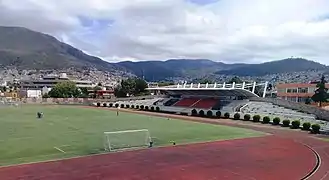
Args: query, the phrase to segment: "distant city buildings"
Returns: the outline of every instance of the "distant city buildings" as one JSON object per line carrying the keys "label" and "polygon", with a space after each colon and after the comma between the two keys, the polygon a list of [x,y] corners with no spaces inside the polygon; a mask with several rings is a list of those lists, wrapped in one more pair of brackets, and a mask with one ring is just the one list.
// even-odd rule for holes
{"label": "distant city buildings", "polygon": [[83,87],[88,88],[92,88],[96,86],[91,81],[73,80],[68,78],[66,73],[62,73],[59,75],[48,75],[40,79],[34,80],[24,80],[20,81],[20,96],[23,97],[33,97],[37,98],[41,97],[45,94],[46,94],[57,84],[61,82],[70,81],[75,82],[76,86],[81,88]]}
{"label": "distant city buildings", "polygon": [[[277,97],[281,99],[284,99],[289,101],[300,102],[305,102],[307,98],[309,98],[313,96],[315,91],[317,88],[317,84],[311,83],[287,83],[285,84],[278,84],[276,85],[277,93]],[[326,84],[326,87],[329,88],[329,84]]]}
{"label": "distant city buildings", "polygon": [[73,80],[69,79],[66,74],[67,73],[62,73],[59,75],[49,75],[37,80],[24,80],[20,82],[20,89],[23,90],[32,90],[37,89],[35,90],[40,90],[46,87],[47,88],[51,88],[53,87],[60,82],[71,81],[75,83],[77,87],[82,87],[91,88],[95,86],[91,81]]}

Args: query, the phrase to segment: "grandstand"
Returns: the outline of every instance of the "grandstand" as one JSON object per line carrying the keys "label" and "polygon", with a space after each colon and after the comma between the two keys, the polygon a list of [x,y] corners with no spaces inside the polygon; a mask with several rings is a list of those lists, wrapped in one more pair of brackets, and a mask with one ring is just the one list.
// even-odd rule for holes
{"label": "grandstand", "polygon": [[238,84],[234,83],[230,84],[222,83],[224,84],[192,84],[180,84],[172,86],[162,87],[151,87],[147,89],[151,91],[155,91],[155,94],[162,94],[163,91],[169,96],[153,105],[160,106],[162,110],[171,112],[172,111],[183,113],[190,113],[192,109],[201,110],[214,111],[218,111],[218,110],[232,113],[237,111],[239,107],[240,107],[247,103],[250,97],[260,97],[255,93],[256,87],[260,86],[263,87],[263,91],[262,96],[265,97],[266,93],[267,86],[268,82],[262,83],[244,83]]}
{"label": "grandstand", "polygon": [[[291,106],[291,102],[284,102],[285,104],[289,104],[289,106],[284,105],[282,101],[277,99],[265,98],[267,91],[267,82],[263,83],[244,83],[246,82],[239,84],[232,83],[232,84],[186,84],[180,84],[172,86],[160,87],[153,86],[148,88],[148,90],[153,91],[154,94],[166,94],[166,97],[140,100],[118,101],[114,103],[129,105],[142,105],[152,107],[158,107],[163,112],[190,115],[192,115],[192,110],[199,112],[202,110],[205,112],[211,111],[215,115],[219,110],[222,114],[228,112],[232,115],[237,112],[243,116],[245,114],[267,116],[272,117],[270,118],[278,117],[282,119],[297,120],[304,122],[318,123],[322,125],[322,129],[329,129],[328,121],[318,120],[319,115],[304,110],[309,108],[316,112],[313,107],[304,107],[304,105],[294,105],[295,109]],[[257,86],[259,95],[261,91],[261,97],[254,92]],[[320,116],[323,115],[323,111],[319,111]],[[303,109],[298,111],[299,106]],[[278,103],[275,101],[281,101]]]}
{"label": "grandstand", "polygon": [[329,123],[326,121],[322,120],[318,120],[316,116],[313,114],[309,114],[290,109],[266,102],[259,102],[253,101],[248,103],[242,107],[240,112],[243,114],[259,115],[263,117],[266,116],[272,117],[271,119],[274,117],[278,117],[281,119],[296,120],[300,120],[302,124],[304,122],[317,123],[321,125],[321,129],[324,131],[329,131]]}
{"label": "grandstand", "polygon": [[147,89],[152,91],[156,94],[167,94],[167,96],[163,98],[148,99],[144,100],[124,101],[120,101],[114,102],[119,104],[132,105],[157,106],[163,111],[168,112],[182,114],[182,113],[190,115],[192,110],[194,109],[198,111],[202,110],[207,111],[214,111],[212,112],[220,111],[232,113],[238,111],[240,107],[244,105],[248,102],[250,97],[260,97],[255,93],[256,87],[263,86],[262,95],[264,98],[266,93],[267,82],[263,83],[258,83],[254,82],[254,83],[229,84],[223,83],[225,84],[179,84],[174,86],[160,87],[152,86]]}
{"label": "grandstand", "polygon": [[312,121],[316,120],[316,116],[315,115],[311,115],[293,110],[278,106],[270,103],[262,102],[249,102],[241,108],[241,113],[246,114],[256,115],[257,114],[263,116],[270,116],[279,117],[282,119],[289,119],[305,121]]}

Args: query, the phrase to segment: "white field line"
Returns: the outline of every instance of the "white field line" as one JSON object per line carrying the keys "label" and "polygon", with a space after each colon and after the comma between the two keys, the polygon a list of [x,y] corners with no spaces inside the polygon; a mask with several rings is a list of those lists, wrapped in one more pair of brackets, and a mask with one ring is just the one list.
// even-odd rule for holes
{"label": "white field line", "polygon": [[61,146],[56,146],[59,147],[70,147],[72,145],[59,145]]}
{"label": "white field line", "polygon": [[323,180],[327,178],[326,177],[328,176],[329,171],[325,172],[327,173],[319,180]]}
{"label": "white field line", "polygon": [[67,153],[61,149],[57,147],[54,147],[55,149],[63,153]]}

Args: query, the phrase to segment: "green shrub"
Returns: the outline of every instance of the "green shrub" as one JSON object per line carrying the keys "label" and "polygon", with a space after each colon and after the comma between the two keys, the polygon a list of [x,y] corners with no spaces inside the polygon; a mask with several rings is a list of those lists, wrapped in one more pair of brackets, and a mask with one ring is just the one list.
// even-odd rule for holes
{"label": "green shrub", "polygon": [[160,112],[160,107],[156,107],[156,111],[159,112]]}
{"label": "green shrub", "polygon": [[152,111],[154,111],[154,107],[153,106],[149,109]]}
{"label": "green shrub", "polygon": [[279,125],[281,120],[279,117],[275,117],[273,120],[273,125]]}
{"label": "green shrub", "polygon": [[96,107],[98,107],[102,106],[101,105],[100,101],[99,103],[98,101],[96,105],[98,106]]}
{"label": "green shrub", "polygon": [[224,117],[227,119],[231,118],[230,117],[230,113],[226,112],[225,114],[224,112]]}
{"label": "green shrub", "polygon": [[141,105],[140,108],[142,110],[144,110],[144,105]]}
{"label": "green shrub", "polygon": [[121,104],[120,107],[123,108],[126,106],[123,104]]}
{"label": "green shrub", "polygon": [[110,102],[109,107],[113,107],[113,103],[111,103]]}
{"label": "green shrub", "polygon": [[290,120],[286,120],[288,119],[282,121],[283,127],[289,127],[290,125]]}
{"label": "green shrub", "polygon": [[303,123],[302,127],[303,125],[302,129],[306,131],[309,131],[311,127],[311,123],[307,122]]}
{"label": "green shrub", "polygon": [[254,115],[253,118],[253,122],[260,122],[261,116],[259,115]]}
{"label": "green shrub", "polygon": [[149,110],[149,106],[145,106],[145,110],[148,111]]}
{"label": "green shrub", "polygon": [[240,114],[239,113],[235,113],[233,119],[236,120],[240,120]]}
{"label": "green shrub", "polygon": [[292,120],[291,126],[292,124],[291,128],[294,129],[299,129],[300,128],[300,124],[301,124],[299,120],[294,120],[293,122]]}
{"label": "green shrub", "polygon": [[103,103],[103,107],[107,107],[107,103]]}
{"label": "green shrub", "polygon": [[198,114],[197,110],[195,109],[194,108],[191,112],[192,117],[193,116],[197,116]]}
{"label": "green shrub", "polygon": [[310,131],[314,134],[316,134],[320,133],[320,128],[321,128],[319,124],[313,124],[311,127],[312,130]]}
{"label": "green shrub", "polygon": [[134,109],[136,107],[133,105],[131,105],[131,108]]}
{"label": "green shrub", "polygon": [[251,115],[249,114],[245,114],[244,117],[244,121],[250,121],[251,117]]}
{"label": "green shrub", "polygon": [[138,105],[136,105],[136,109],[139,109],[141,107]]}
{"label": "green shrub", "polygon": [[221,117],[221,111],[217,111],[216,113],[216,117],[219,118]]}
{"label": "green shrub", "polygon": [[270,119],[271,121],[270,117],[266,116],[264,117],[263,118],[263,122],[262,123],[266,124],[270,123]]}
{"label": "green shrub", "polygon": [[209,110],[208,112],[207,110],[207,117],[211,118],[212,116],[213,118],[213,112]]}
{"label": "green shrub", "polygon": [[126,108],[130,108],[130,104],[129,106],[127,103]]}
{"label": "green shrub", "polygon": [[115,107],[118,108],[119,106],[118,102],[117,104],[116,102]]}
{"label": "green shrub", "polygon": [[205,116],[205,112],[202,110],[199,111],[199,116],[204,117]]}

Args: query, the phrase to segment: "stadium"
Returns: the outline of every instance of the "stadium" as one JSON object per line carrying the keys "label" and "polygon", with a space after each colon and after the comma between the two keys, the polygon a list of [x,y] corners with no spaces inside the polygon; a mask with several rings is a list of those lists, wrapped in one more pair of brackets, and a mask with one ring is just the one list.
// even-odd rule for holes
{"label": "stadium", "polygon": [[[268,82],[260,83],[253,82],[237,84],[181,84],[163,87],[151,86],[147,89],[152,92],[151,96],[118,99],[108,101],[96,100],[87,107],[86,103],[70,105],[40,103],[14,105],[10,103],[1,106],[0,149],[0,180],[19,179],[118,179],[191,180],[224,179],[296,180],[305,179],[316,180],[329,179],[329,151],[328,138],[324,135],[327,131],[328,112],[317,108],[280,99],[266,98]],[[36,117],[35,112],[42,112],[44,117]]]}

